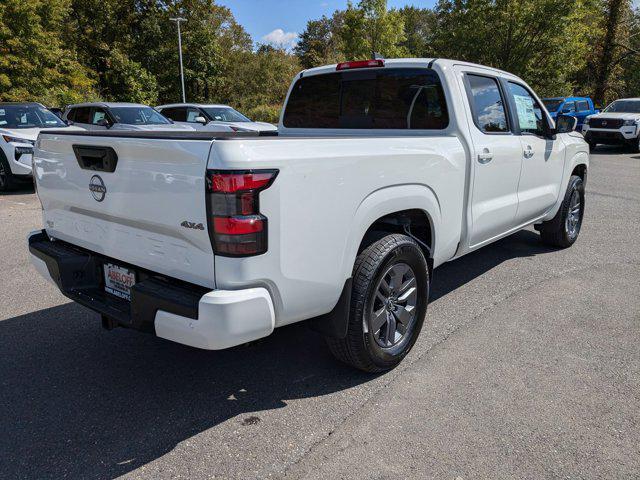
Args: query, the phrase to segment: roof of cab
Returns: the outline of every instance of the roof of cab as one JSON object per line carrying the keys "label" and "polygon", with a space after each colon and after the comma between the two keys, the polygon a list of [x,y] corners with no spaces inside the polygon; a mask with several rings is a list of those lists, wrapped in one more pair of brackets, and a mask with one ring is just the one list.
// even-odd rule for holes
{"label": "roof of cab", "polygon": [[545,100],[559,100],[566,101],[585,100],[590,100],[590,97],[582,96],[568,96],[564,97],[560,96],[562,97],[546,97],[542,99]]}
{"label": "roof of cab", "polygon": [[198,103],[175,103],[171,104],[167,104],[159,105],[155,107],[156,109],[160,108],[183,107],[188,107],[205,108],[209,107],[218,108],[233,108],[228,105],[224,104],[220,104]]}
{"label": "roof of cab", "polygon": [[[384,67],[373,67],[376,68],[383,68],[391,66],[408,67],[414,66],[417,67],[423,67],[437,65],[444,68],[456,65],[460,65],[484,69],[505,76],[517,78],[517,76],[511,73],[495,68],[474,63],[450,59],[436,58],[398,58],[394,59],[384,59]],[[338,64],[331,64],[302,71],[298,76],[314,75],[335,72]]]}
{"label": "roof of cab", "polygon": [[37,102],[0,102],[0,106],[43,106],[43,105]]}
{"label": "roof of cab", "polygon": [[122,102],[88,102],[84,103],[72,104],[66,108],[87,107],[102,107],[106,108],[121,107],[148,107],[148,105],[140,104],[136,103]]}

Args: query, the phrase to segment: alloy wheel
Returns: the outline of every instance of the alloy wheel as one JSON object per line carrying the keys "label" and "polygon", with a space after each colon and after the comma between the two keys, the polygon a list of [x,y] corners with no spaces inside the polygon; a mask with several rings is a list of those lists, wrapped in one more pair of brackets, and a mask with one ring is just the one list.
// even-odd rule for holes
{"label": "alloy wheel", "polygon": [[374,299],[370,308],[370,325],[375,341],[380,347],[389,348],[399,343],[411,329],[416,319],[417,293],[416,275],[410,266],[402,262],[389,266],[376,286]]}
{"label": "alloy wheel", "polygon": [[579,232],[581,221],[581,210],[582,208],[579,190],[575,189],[572,194],[571,199],[569,205],[569,209],[565,223],[565,228],[568,236],[572,239],[576,237]]}

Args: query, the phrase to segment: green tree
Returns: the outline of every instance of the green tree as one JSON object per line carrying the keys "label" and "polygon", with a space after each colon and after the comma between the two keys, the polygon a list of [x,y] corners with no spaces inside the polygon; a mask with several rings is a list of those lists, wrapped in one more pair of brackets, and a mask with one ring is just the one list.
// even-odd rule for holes
{"label": "green tree", "polygon": [[299,40],[294,50],[295,55],[297,55],[303,68],[305,69],[337,62],[339,57],[338,51],[339,47],[338,43],[339,39],[337,33],[340,29],[342,18],[342,13],[338,11],[330,18],[324,16],[318,20],[312,20],[308,21],[306,28],[300,35]]}
{"label": "green tree", "polygon": [[274,123],[278,121],[280,110],[285,98],[291,81],[301,68],[297,58],[284,50],[265,45],[260,45],[255,52],[247,51],[238,52],[233,56],[228,73],[227,80],[232,87],[222,100],[244,111],[252,119],[272,122]]}
{"label": "green tree", "polygon": [[637,9],[631,14],[627,38],[621,42],[622,52],[619,58],[619,64],[622,71],[622,79],[624,87],[619,93],[620,96],[629,97],[635,97],[640,96],[640,9]]}
{"label": "green tree", "polygon": [[598,3],[594,0],[540,0],[525,2],[518,0],[440,0],[435,8],[436,22],[432,46],[436,56],[452,58],[479,63],[503,69],[523,77],[542,95],[560,95],[572,93],[577,86],[575,82],[576,73],[585,67],[588,56],[590,38],[596,28],[593,21]]}
{"label": "green tree", "polygon": [[229,9],[218,5],[212,0],[183,0],[173,1],[139,0],[138,12],[140,16],[139,29],[136,33],[134,45],[134,59],[155,76],[157,81],[159,102],[177,101],[181,99],[176,25],[169,18],[180,16],[186,19],[181,28],[186,93],[188,101],[217,101],[228,94],[227,75],[229,68],[229,59],[239,52],[250,52],[252,45],[251,38],[235,20]]}
{"label": "green tree", "polygon": [[70,4],[68,0],[3,0],[0,4],[0,101],[39,101],[51,106],[61,105],[94,96],[94,83],[90,71],[80,64],[74,51],[66,46],[61,37],[61,32],[65,19],[69,12]]}
{"label": "green tree", "polygon": [[432,43],[432,33],[435,29],[435,15],[432,9],[420,8],[412,6],[406,6],[398,10],[398,14],[402,17],[404,25],[405,35],[406,39],[400,43],[409,56],[419,58],[426,58],[433,55],[431,43]]}
{"label": "green tree", "polygon": [[339,32],[341,54],[347,60],[372,58],[374,53],[379,53],[386,57],[401,57],[406,55],[407,51],[401,45],[406,39],[404,31],[404,20],[397,10],[387,10],[387,0],[361,0],[356,7],[350,1],[345,12],[344,10],[342,25]]}
{"label": "green tree", "polygon": [[[631,56],[636,56],[638,51],[629,45],[629,40],[633,41],[633,37],[630,37],[630,31],[633,27],[634,19],[630,0],[603,0],[601,10],[601,33],[590,63],[590,70],[593,74],[593,91],[594,101],[600,105],[604,105],[618,96],[625,90],[624,79],[624,69],[625,61]],[[627,68],[633,68],[630,62],[626,62]]]}

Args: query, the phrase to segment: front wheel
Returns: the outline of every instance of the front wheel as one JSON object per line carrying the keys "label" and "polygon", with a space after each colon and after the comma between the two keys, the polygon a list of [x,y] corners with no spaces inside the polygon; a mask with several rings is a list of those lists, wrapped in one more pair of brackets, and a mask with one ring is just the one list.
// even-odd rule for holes
{"label": "front wheel", "polygon": [[573,175],[570,179],[563,201],[557,214],[552,220],[542,223],[539,229],[542,241],[555,247],[566,248],[572,245],[577,239],[580,232],[584,214],[585,200],[584,181],[578,176]]}
{"label": "front wheel", "polygon": [[640,153],[640,135],[638,138],[631,140],[629,144],[629,148],[632,153]]}
{"label": "front wheel", "polygon": [[429,290],[429,275],[427,263],[421,248],[412,238],[397,233],[384,237],[368,247],[357,257],[354,267],[352,292],[347,336],[343,339],[326,338],[330,349],[338,359],[356,368],[369,372],[381,372],[389,370],[397,366],[413,346],[421,330],[426,314]]}
{"label": "front wheel", "polygon": [[5,192],[13,190],[15,187],[15,179],[12,173],[8,163],[3,153],[0,150],[0,192]]}

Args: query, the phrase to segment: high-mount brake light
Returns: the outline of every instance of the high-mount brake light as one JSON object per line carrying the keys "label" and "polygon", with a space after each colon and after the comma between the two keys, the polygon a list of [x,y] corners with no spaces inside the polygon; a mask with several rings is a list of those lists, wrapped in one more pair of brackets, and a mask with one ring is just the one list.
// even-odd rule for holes
{"label": "high-mount brake light", "polygon": [[209,232],[215,254],[223,256],[249,256],[261,254],[267,252],[267,218],[259,212],[259,193],[269,187],[273,182],[278,174],[278,170],[222,171],[209,170],[207,174],[207,203]]}
{"label": "high-mount brake light", "polygon": [[348,62],[344,62],[337,64],[336,69],[338,71],[352,69],[365,68],[369,68],[384,67],[385,64],[384,59],[370,59],[372,60],[352,61]]}

